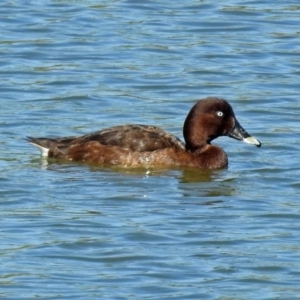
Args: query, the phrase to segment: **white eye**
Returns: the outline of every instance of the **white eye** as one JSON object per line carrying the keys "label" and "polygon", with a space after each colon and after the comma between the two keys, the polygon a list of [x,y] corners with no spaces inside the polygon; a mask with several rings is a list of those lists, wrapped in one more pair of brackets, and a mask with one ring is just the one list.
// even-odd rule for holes
{"label": "white eye", "polygon": [[217,114],[217,116],[222,117],[224,115],[222,111],[218,111]]}

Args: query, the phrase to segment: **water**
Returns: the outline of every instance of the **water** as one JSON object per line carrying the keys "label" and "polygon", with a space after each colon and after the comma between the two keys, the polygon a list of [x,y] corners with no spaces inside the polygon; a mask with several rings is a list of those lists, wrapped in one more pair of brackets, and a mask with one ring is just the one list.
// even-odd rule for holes
{"label": "water", "polygon": [[[0,162],[1,171],[0,250],[0,297],[4,299],[220,299],[300,299],[299,274],[299,210],[300,167],[299,152],[299,28],[300,7],[297,1],[221,1],[217,2],[189,0],[182,3],[166,1],[42,1],[2,1],[0,5],[0,65],[1,69]],[[58,136],[83,134],[105,127],[126,123],[140,123],[157,125],[181,137],[183,121],[195,101],[206,96],[225,97],[232,105],[241,124],[264,144],[261,149],[227,138],[220,138],[214,142],[223,147],[229,155],[229,169],[216,171],[170,170],[128,170],[91,167],[87,165],[42,161],[37,150],[23,140],[25,136]]]}

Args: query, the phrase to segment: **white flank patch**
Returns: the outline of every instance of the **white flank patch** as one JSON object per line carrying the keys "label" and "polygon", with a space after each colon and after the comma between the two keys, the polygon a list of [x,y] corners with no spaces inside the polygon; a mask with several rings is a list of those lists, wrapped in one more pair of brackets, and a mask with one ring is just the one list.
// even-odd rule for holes
{"label": "white flank patch", "polygon": [[49,149],[43,147],[34,143],[30,143],[35,146],[40,150],[42,158],[43,157],[48,157],[48,155]]}

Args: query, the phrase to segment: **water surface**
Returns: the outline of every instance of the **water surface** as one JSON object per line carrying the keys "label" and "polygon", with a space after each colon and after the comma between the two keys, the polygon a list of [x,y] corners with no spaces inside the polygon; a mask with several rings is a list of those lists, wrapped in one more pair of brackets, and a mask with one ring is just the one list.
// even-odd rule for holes
{"label": "water surface", "polygon": [[[1,174],[0,251],[1,255],[0,296],[5,299],[251,299],[299,299],[299,219],[300,162],[299,157],[299,27],[300,7],[297,1],[278,1],[272,4],[266,1],[207,1],[191,0],[180,3],[165,1],[44,1],[2,1],[0,5],[0,65],[1,69],[0,162]],[[42,161],[37,150],[23,140],[25,136],[56,136],[84,134],[102,128],[125,123],[140,123],[157,125],[182,138],[182,124],[189,110],[196,100],[208,96],[224,97],[231,103],[241,124],[264,144],[260,149],[224,137],[214,141],[226,150],[230,160],[228,169],[215,171],[175,170],[130,170],[94,167],[78,164]]]}

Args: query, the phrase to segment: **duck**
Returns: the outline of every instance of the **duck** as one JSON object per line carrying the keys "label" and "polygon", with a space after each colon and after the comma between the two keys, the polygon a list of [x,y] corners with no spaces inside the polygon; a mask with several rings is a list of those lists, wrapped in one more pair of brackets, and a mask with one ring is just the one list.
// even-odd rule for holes
{"label": "duck", "polygon": [[28,142],[39,148],[43,157],[59,159],[65,161],[81,162],[103,166],[140,167],[192,167],[204,169],[219,169],[228,167],[228,157],[224,150],[211,142],[221,136],[226,136],[260,147],[260,141],[250,135],[239,123],[230,104],[226,100],[216,97],[207,97],[196,102],[189,112],[183,125],[183,135],[185,143],[170,133],[156,126],[136,124],[119,125],[84,135],[54,138],[38,137],[26,137]]}

